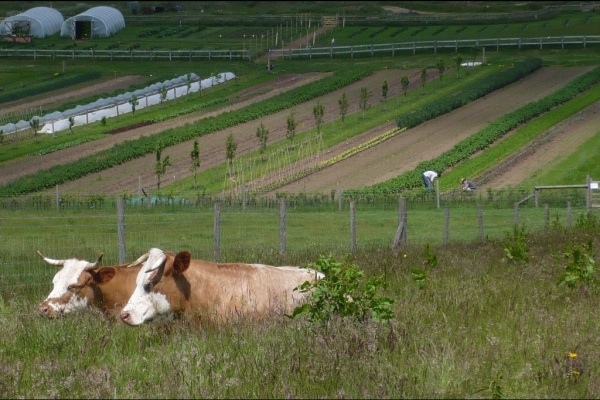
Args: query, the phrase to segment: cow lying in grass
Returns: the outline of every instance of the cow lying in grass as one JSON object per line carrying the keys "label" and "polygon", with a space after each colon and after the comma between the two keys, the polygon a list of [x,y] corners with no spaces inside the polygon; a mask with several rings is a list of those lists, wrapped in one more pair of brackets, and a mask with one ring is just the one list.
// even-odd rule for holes
{"label": "cow lying in grass", "polygon": [[191,259],[191,252],[181,251],[177,255],[154,248],[130,265],[135,266],[143,263],[137,277],[135,291],[121,312],[121,319],[129,325],[136,326],[151,321],[171,320],[176,315],[185,314],[198,316],[202,319],[217,322],[225,322],[234,317],[264,317],[274,313],[288,313],[305,300],[308,294],[292,290],[305,282],[323,278],[323,274],[309,269],[294,267],[277,267],[258,264],[232,263],[217,263]]}
{"label": "cow lying in grass", "polygon": [[136,278],[141,266],[130,268],[126,265],[99,267],[104,254],[100,255],[95,263],[75,258],[64,260],[56,260],[45,257],[38,251],[39,256],[48,264],[62,267],[53,278],[53,289],[46,299],[39,306],[38,310],[40,315],[47,317],[55,317],[92,307],[100,308],[107,316],[118,317],[124,305],[133,293],[136,283]]}

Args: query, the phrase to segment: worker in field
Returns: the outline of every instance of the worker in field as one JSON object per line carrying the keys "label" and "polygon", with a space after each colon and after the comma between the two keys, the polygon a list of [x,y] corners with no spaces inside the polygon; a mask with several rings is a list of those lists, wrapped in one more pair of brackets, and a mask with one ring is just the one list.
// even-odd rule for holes
{"label": "worker in field", "polygon": [[463,191],[472,191],[476,190],[476,186],[474,182],[471,181],[466,179],[467,178],[463,178],[462,177],[461,182],[463,186]]}

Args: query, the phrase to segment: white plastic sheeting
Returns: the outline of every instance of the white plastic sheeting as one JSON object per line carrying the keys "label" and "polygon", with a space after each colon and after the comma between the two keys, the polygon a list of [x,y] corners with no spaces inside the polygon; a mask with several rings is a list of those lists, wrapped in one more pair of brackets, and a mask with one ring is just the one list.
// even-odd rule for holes
{"label": "white plastic sheeting", "polygon": [[[154,84],[142,89],[105,99],[101,98],[92,103],[85,105],[79,105],[72,109],[61,112],[57,111],[40,117],[36,115],[28,121],[22,120],[15,124],[11,123],[0,127],[1,131],[6,135],[21,131],[30,129],[30,121],[38,119],[40,123],[40,133],[52,133],[69,129],[69,117],[73,117],[75,126],[83,125],[101,120],[103,117],[110,118],[126,113],[132,112],[132,105],[128,102],[134,95],[138,101],[136,111],[160,103],[160,91],[163,87],[167,89],[166,101],[185,96],[189,94],[235,79],[235,75],[230,72],[224,72],[215,76],[199,81],[199,77],[193,73],[159,83]],[[188,89],[188,82],[192,83]]]}
{"label": "white plastic sheeting", "polygon": [[63,15],[58,11],[52,8],[46,7],[34,7],[22,13],[6,18],[0,22],[0,35],[12,35],[14,30],[26,24],[30,24],[29,32],[33,37],[42,38],[52,35],[60,31],[64,21]]}
{"label": "white plastic sheeting", "polygon": [[99,6],[90,9],[84,12],[69,18],[62,23],[61,32],[60,37],[68,37],[72,39],[76,39],[76,23],[83,21],[91,21],[91,34],[92,38],[97,37],[109,37],[125,27],[125,21],[121,12],[115,8],[104,6]]}

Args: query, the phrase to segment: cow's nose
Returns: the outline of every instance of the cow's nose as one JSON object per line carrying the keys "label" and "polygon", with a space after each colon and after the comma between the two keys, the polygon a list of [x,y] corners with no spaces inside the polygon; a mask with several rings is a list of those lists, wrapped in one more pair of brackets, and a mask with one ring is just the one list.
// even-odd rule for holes
{"label": "cow's nose", "polygon": [[121,320],[126,321],[129,319],[130,315],[128,312],[121,312],[120,316]]}
{"label": "cow's nose", "polygon": [[38,309],[38,313],[43,316],[47,316],[48,315],[49,307],[47,304],[41,304]]}

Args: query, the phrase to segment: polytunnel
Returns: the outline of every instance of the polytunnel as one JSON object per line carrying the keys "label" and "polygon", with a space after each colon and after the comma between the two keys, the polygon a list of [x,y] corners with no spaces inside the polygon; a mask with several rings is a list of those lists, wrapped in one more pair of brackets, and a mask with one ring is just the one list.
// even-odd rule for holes
{"label": "polytunnel", "polygon": [[90,9],[84,12],[69,18],[62,23],[61,32],[60,37],[68,37],[72,39],[90,39],[96,37],[109,37],[125,27],[125,21],[121,12],[114,8],[106,6],[99,6]]}
{"label": "polytunnel", "polygon": [[31,36],[39,38],[50,36],[60,31],[64,21],[62,14],[58,11],[52,8],[46,7],[34,7],[22,13],[12,16],[6,18],[0,22],[0,35],[17,36]]}

